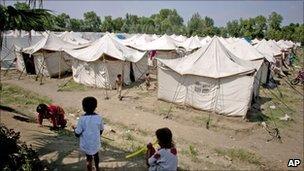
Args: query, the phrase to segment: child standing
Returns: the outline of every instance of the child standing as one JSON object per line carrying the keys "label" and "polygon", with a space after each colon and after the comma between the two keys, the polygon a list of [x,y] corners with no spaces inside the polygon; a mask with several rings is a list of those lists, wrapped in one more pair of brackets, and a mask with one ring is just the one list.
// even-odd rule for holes
{"label": "child standing", "polygon": [[176,171],[178,162],[177,155],[177,151],[172,140],[172,134],[169,128],[161,128],[156,131],[156,134],[160,148],[155,153],[155,150],[151,144],[150,142],[147,146],[148,147],[147,154],[148,160],[147,158],[147,163],[149,167],[149,171],[160,171],[158,170],[167,171]]}
{"label": "child standing", "polygon": [[145,81],[146,89],[147,91],[151,85],[150,80],[151,82],[151,78],[149,73],[146,73],[145,77]]}
{"label": "child standing", "polygon": [[122,96],[121,95],[123,83],[122,79],[122,75],[120,74],[118,74],[115,82],[117,93],[118,91],[118,99],[121,100],[122,100]]}
{"label": "child standing", "polygon": [[73,127],[76,137],[80,137],[80,148],[86,155],[87,164],[87,169],[88,171],[92,171],[92,161],[94,157],[94,160],[96,171],[99,171],[99,158],[98,151],[100,150],[101,146],[101,135],[104,129],[102,117],[94,112],[97,106],[97,102],[96,98],[92,97],[87,97],[83,99],[82,103],[83,109],[85,113],[84,115],[80,117],[76,128],[74,127]]}

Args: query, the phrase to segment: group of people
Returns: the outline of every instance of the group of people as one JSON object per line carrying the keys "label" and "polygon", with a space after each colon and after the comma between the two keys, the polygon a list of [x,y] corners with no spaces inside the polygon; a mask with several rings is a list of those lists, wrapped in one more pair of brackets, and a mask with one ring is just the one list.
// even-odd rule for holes
{"label": "group of people", "polygon": [[[91,171],[93,168],[93,162],[94,160],[95,170],[99,171],[99,151],[101,147],[101,136],[103,132],[104,128],[103,120],[101,115],[96,113],[95,110],[97,106],[97,99],[93,97],[85,97],[82,101],[82,106],[84,113],[78,120],[77,126],[72,126],[76,137],[80,138],[80,149],[85,153],[86,157],[86,166],[88,171]],[[172,171],[177,170],[177,166],[178,162],[177,157],[177,151],[175,147],[174,143],[172,139],[172,133],[170,129],[165,127],[166,128],[161,128],[156,131],[156,135],[160,149],[156,150],[150,142],[147,146],[146,163],[150,171]],[[59,106],[53,105],[39,104],[37,107],[38,118],[37,119],[40,126],[42,126],[43,119],[49,119],[53,125],[52,129],[62,129],[66,127],[67,122],[64,117],[65,113],[63,109]]]}

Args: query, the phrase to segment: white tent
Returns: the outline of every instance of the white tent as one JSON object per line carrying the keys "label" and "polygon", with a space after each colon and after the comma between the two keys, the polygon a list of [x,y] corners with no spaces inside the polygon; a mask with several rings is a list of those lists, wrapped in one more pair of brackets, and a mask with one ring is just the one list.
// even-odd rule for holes
{"label": "white tent", "polygon": [[244,39],[237,39],[239,40],[229,44],[225,45],[230,51],[232,53],[236,56],[244,60],[253,62],[253,65],[257,71],[254,76],[254,87],[253,91],[254,95],[255,98],[259,96],[259,88],[261,83],[267,83],[269,76],[269,71],[270,64],[266,60],[263,55],[250,44]]}
{"label": "white tent", "polygon": [[72,44],[78,45],[87,44],[91,42],[87,40],[82,38],[81,37],[80,35],[72,31],[70,32],[65,31],[67,32],[65,32],[58,36],[60,38],[63,40]]}
{"label": "white tent", "polygon": [[177,58],[180,56],[179,53],[179,49],[180,43],[179,43],[175,40],[169,36],[166,35],[166,34],[161,37],[145,44],[136,47],[137,49],[147,51],[154,51],[156,52],[154,56],[149,56],[148,61],[148,65],[151,66],[155,66],[157,65],[155,60],[154,60],[157,56],[157,58],[161,58],[172,59]]}
{"label": "white tent", "polygon": [[2,48],[0,56],[1,62],[1,69],[8,69],[15,68],[15,62],[14,62],[16,58],[15,53],[15,48],[14,50],[15,45],[22,48],[30,46],[36,43],[43,37],[40,33],[32,31],[31,32],[31,36],[30,36],[22,31],[22,35],[20,35],[20,31],[16,31],[8,31],[3,35]]}
{"label": "white tent", "polygon": [[140,50],[165,50],[163,51],[176,50],[178,48],[179,44],[179,42],[178,42],[169,36],[167,35],[163,35],[163,36],[150,42],[143,45],[136,47]]}
{"label": "white tent", "polygon": [[182,35],[177,36],[174,34],[170,36],[172,38],[176,41],[180,43],[181,43],[187,40],[187,37],[186,37]]}
{"label": "white tent", "polygon": [[252,40],[251,43],[253,45],[254,45],[260,42],[260,40],[256,38]]}
{"label": "white tent", "polygon": [[268,61],[272,63],[275,63],[276,62],[276,58],[275,60],[274,56],[278,56],[282,54],[280,53],[282,52],[274,50],[273,48],[269,46],[269,45],[265,39],[262,40],[258,43],[254,45],[255,48],[264,55],[267,60]]}
{"label": "white tent", "polygon": [[129,40],[126,42],[124,44],[133,48],[138,49],[139,46],[140,48],[140,46],[150,42],[154,40],[152,37],[146,34],[141,34],[143,35],[139,35],[135,37],[132,37],[131,40]]}
{"label": "white tent", "polygon": [[34,56],[34,62],[35,66],[36,74],[41,74],[45,76],[49,76],[52,77],[57,76],[67,71],[71,71],[71,66],[69,65],[67,61],[68,59],[67,55],[63,52],[63,49],[71,49],[79,47],[77,46],[69,43],[62,40],[52,33],[48,33],[48,34],[35,44],[22,50],[23,53],[29,54],[29,56]]}
{"label": "white tent", "polygon": [[289,48],[293,48],[291,47],[284,42],[283,40],[280,40],[275,43],[280,47],[280,48],[284,50],[288,50]]}
{"label": "white tent", "polygon": [[155,34],[153,34],[152,37],[154,40],[159,38],[159,36]]}
{"label": "white tent", "polygon": [[229,116],[245,116],[250,105],[254,79],[252,75],[255,71],[251,62],[242,60],[234,56],[220,41],[218,37],[214,37],[210,43],[188,56],[178,59],[159,59],[160,63],[158,71],[159,76],[158,79],[158,98],[166,101],[188,105],[199,109],[217,112],[217,113]]}
{"label": "white tent", "polygon": [[266,42],[268,43],[268,45],[273,49],[279,53],[283,53],[282,52],[283,49],[277,45],[277,44],[274,40],[270,40]]}
{"label": "white tent", "polygon": [[202,45],[198,37],[199,36],[193,36],[195,37],[191,37],[185,40],[181,45],[181,48],[182,46],[185,50],[186,48],[186,51],[192,51],[201,47],[202,47]]}
{"label": "white tent", "polygon": [[201,44],[204,45],[205,45],[211,42],[212,38],[209,36],[207,36],[201,39]]}
{"label": "white tent", "polygon": [[129,83],[132,82],[132,74],[135,82],[137,80],[147,71],[147,58],[144,57],[147,52],[140,52],[136,50],[129,48],[125,46],[120,42],[115,39],[109,34],[105,34],[102,38],[98,39],[89,46],[83,48],[71,50],[66,50],[67,53],[74,58],[72,63],[73,77],[76,82],[87,85],[92,86],[103,88],[115,88],[115,81],[117,74],[122,74],[125,83]]}

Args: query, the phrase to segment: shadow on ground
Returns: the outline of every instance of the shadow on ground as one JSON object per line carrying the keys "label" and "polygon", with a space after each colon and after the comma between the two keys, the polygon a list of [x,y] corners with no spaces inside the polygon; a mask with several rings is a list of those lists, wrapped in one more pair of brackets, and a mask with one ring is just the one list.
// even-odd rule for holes
{"label": "shadow on ground", "polygon": [[[36,149],[40,157],[47,166],[48,170],[58,170],[62,171],[81,170],[85,170],[86,167],[85,164],[86,163],[85,156],[79,149],[79,143],[73,132],[68,130],[62,130],[56,131],[59,135],[55,137],[54,136],[44,135],[33,137],[33,139],[36,143],[37,148]],[[143,158],[124,159],[127,153],[128,152],[113,146],[108,142],[105,139],[102,143],[102,149],[99,153],[100,157],[100,163],[99,165],[102,170],[128,170],[132,171],[137,170],[147,170]]]}

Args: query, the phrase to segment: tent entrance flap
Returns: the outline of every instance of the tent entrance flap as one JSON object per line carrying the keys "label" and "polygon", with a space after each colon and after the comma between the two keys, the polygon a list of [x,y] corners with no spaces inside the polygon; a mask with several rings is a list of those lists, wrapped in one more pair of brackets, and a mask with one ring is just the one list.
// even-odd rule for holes
{"label": "tent entrance flap", "polygon": [[22,53],[22,56],[25,63],[25,67],[27,74],[35,75],[36,73],[34,61],[34,57],[31,55],[24,53]]}
{"label": "tent entrance flap", "polygon": [[134,74],[133,65],[131,61],[130,63],[130,78],[131,82],[135,82],[135,78]]}

